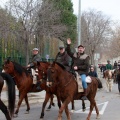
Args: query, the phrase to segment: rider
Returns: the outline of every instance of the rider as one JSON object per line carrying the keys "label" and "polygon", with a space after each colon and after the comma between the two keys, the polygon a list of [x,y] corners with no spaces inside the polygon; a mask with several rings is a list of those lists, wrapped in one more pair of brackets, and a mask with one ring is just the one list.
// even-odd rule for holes
{"label": "rider", "polygon": [[85,52],[85,47],[83,45],[79,45],[78,48],[78,52],[72,53],[70,48],[71,40],[69,37],[67,40],[67,48],[66,49],[68,54],[73,60],[73,67],[72,65],[73,70],[77,71],[81,77],[82,83],[84,90],[84,91],[83,95],[81,99],[84,100],[85,100],[88,98],[86,97],[87,93],[87,84],[85,80],[86,80],[86,75],[88,74],[89,68],[89,59],[90,59],[88,55],[86,54],[85,54],[84,50]]}
{"label": "rider", "polygon": [[110,60],[107,60],[106,69],[107,70],[112,70],[112,65],[110,64]]}
{"label": "rider", "polygon": [[56,62],[57,62],[63,65],[64,67],[65,65],[66,70],[69,71],[70,70],[69,63],[69,58],[70,58],[66,51],[65,52],[65,47],[64,46],[60,46],[59,49],[60,50],[56,56]]}
{"label": "rider", "polygon": [[[38,62],[41,61],[41,55],[40,57],[38,48],[34,48],[33,51],[32,59],[31,62],[26,66],[29,68],[34,68],[34,62],[35,64],[38,60]],[[38,90],[42,89],[40,87],[40,82],[37,78],[37,84],[36,82],[37,90]]]}

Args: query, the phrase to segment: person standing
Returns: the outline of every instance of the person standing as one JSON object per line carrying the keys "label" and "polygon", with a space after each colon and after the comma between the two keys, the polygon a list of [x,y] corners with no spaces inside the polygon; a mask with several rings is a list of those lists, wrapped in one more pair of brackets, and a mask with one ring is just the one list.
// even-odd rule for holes
{"label": "person standing", "polygon": [[72,68],[73,70],[78,72],[78,73],[81,77],[82,83],[84,90],[83,95],[81,99],[84,100],[88,99],[87,98],[86,95],[87,97],[87,90],[86,75],[88,74],[89,68],[90,64],[89,66],[89,61],[90,59],[88,55],[86,54],[85,53],[85,47],[83,45],[79,45],[78,48],[78,52],[72,53],[71,50],[70,46],[71,42],[71,40],[69,37],[67,40],[67,46],[66,50],[69,56],[72,58],[73,62]]}
{"label": "person standing", "polygon": [[116,61],[114,63],[114,69],[117,69],[117,65],[118,65]]}
{"label": "person standing", "polygon": [[61,46],[59,47],[59,51],[57,55],[56,56],[56,62],[57,62],[63,65],[66,69],[68,72],[70,69],[69,64],[69,60],[70,58],[66,51],[65,52],[65,47]]}
{"label": "person standing", "polygon": [[[32,52],[33,52],[32,59],[27,66],[27,68],[30,68],[28,69],[34,68],[34,63],[37,63],[38,60],[38,62],[41,61],[41,55],[40,57],[38,48],[34,48]],[[36,82],[37,90],[38,90],[42,89],[40,87],[40,81],[38,79],[37,77],[37,84]]]}

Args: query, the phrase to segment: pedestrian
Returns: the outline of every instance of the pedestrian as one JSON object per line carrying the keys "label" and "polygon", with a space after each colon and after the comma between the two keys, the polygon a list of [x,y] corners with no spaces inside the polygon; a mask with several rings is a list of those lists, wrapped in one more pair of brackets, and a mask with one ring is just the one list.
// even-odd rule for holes
{"label": "pedestrian", "polygon": [[94,67],[91,67],[90,69],[90,73],[89,71],[88,75],[94,77],[98,77],[97,73],[94,69]]}
{"label": "pedestrian", "polygon": [[118,65],[116,61],[114,63],[114,69],[117,69],[117,65]]}
{"label": "pedestrian", "polygon": [[70,58],[66,51],[65,52],[65,47],[64,46],[60,46],[59,49],[59,51],[57,55],[56,56],[56,62],[57,62],[63,65],[66,69],[68,72],[70,70],[69,61],[70,63]]}
{"label": "pedestrian", "polygon": [[[41,61],[41,55],[40,57],[38,48],[35,48],[31,51],[33,52],[32,59],[27,66],[31,71],[31,68],[34,68],[34,63],[37,63],[38,60],[38,62]],[[36,82],[37,90],[38,90],[42,89],[40,87],[40,81],[38,79],[37,77],[37,84]]]}
{"label": "pedestrian", "polygon": [[78,48],[78,52],[73,53],[72,51],[71,53],[71,48],[70,47],[71,43],[71,39],[69,37],[67,40],[67,48],[66,48],[68,55],[72,58],[73,62],[72,68],[73,70],[78,72],[78,73],[81,77],[83,88],[84,90],[83,95],[81,99],[84,100],[85,100],[88,98],[86,97],[87,93],[87,89],[86,76],[88,73],[90,64],[89,66],[89,62],[90,58],[86,53],[85,55],[85,47],[83,45],[79,45]]}
{"label": "pedestrian", "polygon": [[118,84],[118,90],[120,95],[120,69],[117,74],[117,75],[116,79]]}

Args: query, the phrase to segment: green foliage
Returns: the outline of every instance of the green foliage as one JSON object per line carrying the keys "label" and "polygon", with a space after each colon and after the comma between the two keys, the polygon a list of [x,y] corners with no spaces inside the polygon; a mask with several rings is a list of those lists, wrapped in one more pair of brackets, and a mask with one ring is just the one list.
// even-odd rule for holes
{"label": "green foliage", "polygon": [[77,35],[77,19],[76,15],[73,14],[73,5],[71,1],[72,0],[51,0],[54,2],[56,9],[61,11],[61,21],[60,22],[65,25],[67,26],[67,30],[64,34],[63,36],[66,38],[66,37],[70,37],[73,41],[73,43],[76,39]]}

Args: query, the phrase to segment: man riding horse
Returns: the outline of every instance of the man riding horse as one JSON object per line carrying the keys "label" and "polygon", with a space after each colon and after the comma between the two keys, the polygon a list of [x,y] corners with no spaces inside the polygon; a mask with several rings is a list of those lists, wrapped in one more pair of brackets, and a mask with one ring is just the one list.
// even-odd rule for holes
{"label": "man riding horse", "polygon": [[[34,48],[33,50],[33,54],[31,62],[26,66],[31,69],[32,68],[34,68],[34,63],[36,63],[40,61],[41,61],[41,55],[40,57],[38,48]],[[40,82],[37,78],[37,82],[36,85],[38,90],[42,89],[40,87]]]}
{"label": "man riding horse", "polygon": [[83,97],[80,99],[85,100],[87,99],[86,94],[87,96],[87,90],[86,75],[88,74],[89,68],[89,59],[90,59],[88,55],[86,54],[85,54],[84,50],[85,52],[85,47],[83,45],[79,45],[78,48],[78,52],[72,53],[70,48],[71,40],[69,37],[67,40],[67,46],[66,50],[68,54],[73,60],[73,67],[72,65],[73,70],[77,71],[78,73],[81,77],[82,83],[84,90]]}

